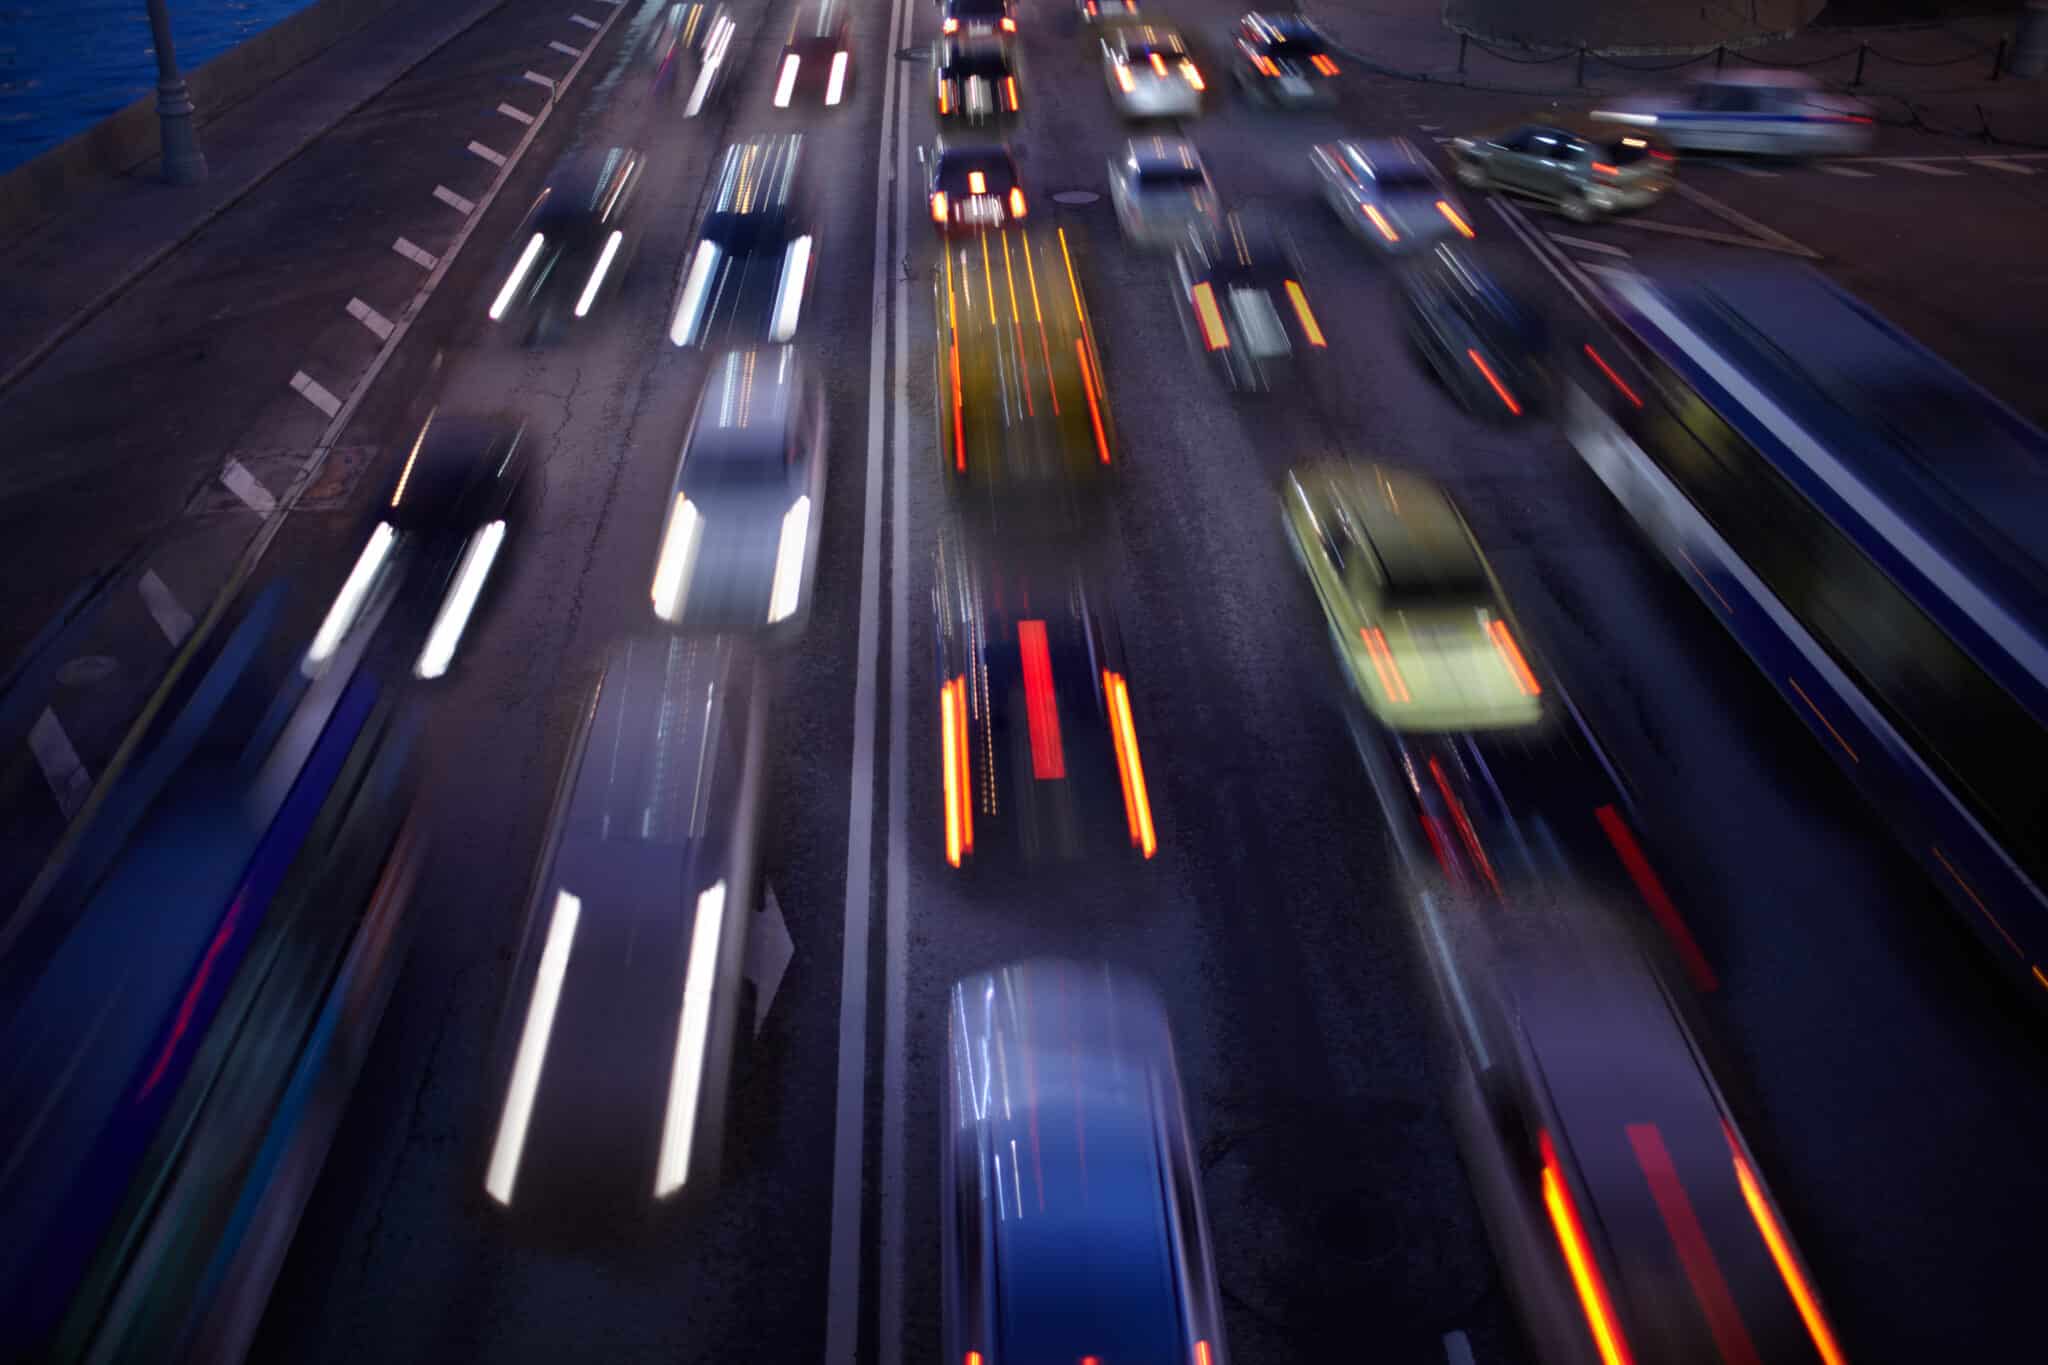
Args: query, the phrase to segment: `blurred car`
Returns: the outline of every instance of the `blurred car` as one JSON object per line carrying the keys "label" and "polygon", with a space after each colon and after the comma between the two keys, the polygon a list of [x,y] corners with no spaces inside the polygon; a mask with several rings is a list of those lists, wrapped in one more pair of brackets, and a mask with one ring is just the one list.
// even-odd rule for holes
{"label": "blurred car", "polygon": [[1500,420],[1523,418],[1546,409],[1554,383],[1549,364],[1549,328],[1535,306],[1502,283],[1475,252],[1456,242],[1443,243],[1426,256],[1404,263],[1400,283],[1407,334],[1417,353],[1466,408],[1479,417]]}
{"label": "blurred car", "polygon": [[1605,215],[1651,206],[1673,186],[1675,155],[1662,137],[1648,130],[1564,114],[1554,114],[1494,132],[1456,138],[1448,145],[1457,164],[1457,178],[1466,187],[1512,192],[1552,205],[1576,222],[1591,222]]}
{"label": "blurred car", "polygon": [[1781,70],[1733,69],[1689,81],[1678,92],[1630,97],[1593,112],[1593,118],[1652,129],[1673,147],[1683,151],[1717,151],[1793,157],[1850,154],[1867,150],[1874,142],[1875,126],[1869,106],[1862,101],[1830,92],[1806,73]]}
{"label": "blurred car", "polygon": [[1127,119],[1192,117],[1201,114],[1206,82],[1179,32],[1170,25],[1148,23],[1140,25],[1119,25],[1107,31],[1101,41],[1104,74],[1112,103],[1119,114]]}
{"label": "blurred car", "polygon": [[851,46],[848,35],[848,18],[845,0],[807,0],[794,15],[779,61],[773,97],[774,108],[787,108],[800,92],[807,99],[821,96],[825,108],[839,107],[849,87]]}
{"label": "blurred car", "polygon": [[1120,631],[1093,573],[1063,550],[1002,548],[948,534],[935,550],[934,608],[945,857],[949,865],[1015,870],[1019,865],[1067,862],[1119,849],[1149,860],[1159,843],[1134,721]]}
{"label": "blurred car", "polygon": [[1197,148],[1184,137],[1155,136],[1128,141],[1121,156],[1111,159],[1108,170],[1112,201],[1126,239],[1147,247],[1172,246],[1184,239],[1194,224],[1219,225],[1220,201]]}
{"label": "blurred car", "polygon": [[1351,231],[1384,254],[1394,255],[1423,249],[1448,236],[1470,239],[1476,235],[1464,208],[1433,165],[1409,138],[1343,140],[1313,147],[1310,159],[1327,203]]}
{"label": "blurred car", "polygon": [[1530,725],[1542,715],[1542,687],[1523,654],[1507,599],[1462,516],[1441,489],[1424,478],[1381,465],[1335,461],[1293,468],[1282,485],[1283,521],[1292,551],[1310,579],[1350,685],[1379,724],[1396,731],[1476,731]]}
{"label": "blurred car", "polygon": [[1039,959],[964,978],[950,991],[940,1192],[944,1360],[992,1365],[1078,1361],[1227,1365],[1214,1259],[1191,1134],[1164,1008],[1149,987],[1113,969]]}
{"label": "blurred car", "polygon": [[713,362],[676,467],[651,593],[656,616],[684,628],[755,632],[771,628],[798,632],[808,616],[826,474],[826,431],[822,389],[795,348],[784,346],[732,351]]}
{"label": "blurred car", "polygon": [[931,221],[941,235],[997,228],[1026,219],[1028,206],[1017,165],[1008,147],[1001,144],[949,144],[941,137],[927,159],[927,199]]}
{"label": "blurred car", "polygon": [[1255,102],[1286,108],[1326,108],[1337,104],[1339,66],[1330,54],[1328,41],[1309,19],[1297,13],[1252,13],[1242,17],[1235,35],[1233,73],[1240,88]]}
{"label": "blurred car", "polygon": [[815,235],[808,223],[799,177],[803,139],[801,134],[758,136],[728,148],[717,174],[717,186],[698,230],[698,242],[684,271],[669,337],[676,346],[709,345],[716,337],[729,344],[788,341],[794,334],[815,272]]}
{"label": "blurred car", "polygon": [[747,929],[755,898],[766,717],[752,661],[730,636],[629,638],[613,648],[569,751],[539,862],[495,1055],[496,1112],[483,1180],[488,1198],[525,1222],[609,1240],[717,1177],[724,1108],[738,1026]]}
{"label": "blurred car", "polygon": [[303,657],[301,670],[309,678],[324,673],[354,628],[370,619],[373,602],[392,601],[383,630],[395,650],[408,655],[413,677],[430,681],[448,672],[472,619],[488,606],[492,574],[525,512],[525,479],[535,460],[523,423],[508,417],[445,415],[430,414],[391,485],[390,496],[377,502],[365,544]]}
{"label": "blurred car", "polygon": [[1076,9],[1086,22],[1111,24],[1128,21],[1138,16],[1139,7],[1138,0],[1076,0]]}
{"label": "blurred car", "polygon": [[972,38],[943,38],[933,48],[934,95],[938,117],[944,123],[969,125],[1010,121],[1019,111],[1019,57],[1013,41],[996,36],[982,35]]}
{"label": "blurred car", "polygon": [[1018,31],[1013,0],[942,0],[941,35],[1014,34]]}
{"label": "blurred car", "polygon": [[1283,234],[1265,219],[1232,212],[1218,225],[1200,220],[1192,224],[1176,249],[1179,313],[1192,345],[1212,358],[1225,381],[1240,391],[1265,391],[1285,381],[1295,366],[1299,351],[1325,349],[1328,343],[1305,293],[1299,261]]}
{"label": "blurred car", "polygon": [[571,155],[551,178],[513,236],[512,260],[487,312],[490,322],[518,331],[521,340],[530,344],[552,341],[570,325],[591,315],[620,285],[637,251],[638,237],[633,218],[645,158],[632,148],[615,147],[603,152]]}
{"label": "blurred car", "polygon": [[737,26],[730,7],[723,3],[671,4],[651,34],[649,49],[654,68],[653,87],[657,96],[682,102],[684,118],[696,118],[719,106],[730,91],[734,62],[729,60]]}

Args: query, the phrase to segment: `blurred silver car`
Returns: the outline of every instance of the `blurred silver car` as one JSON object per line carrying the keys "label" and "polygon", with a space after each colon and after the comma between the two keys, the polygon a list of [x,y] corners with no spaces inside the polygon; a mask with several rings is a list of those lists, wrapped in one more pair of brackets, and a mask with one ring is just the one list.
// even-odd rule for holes
{"label": "blurred silver car", "polygon": [[1510,126],[1498,131],[1456,138],[1448,145],[1457,163],[1457,179],[1468,188],[1508,191],[1552,204],[1575,222],[1589,222],[1616,212],[1649,207],[1673,186],[1676,156],[1656,132],[1569,115],[1559,115]]}
{"label": "blurred silver car", "polygon": [[966,977],[950,992],[940,1201],[944,1360],[972,1365],[1037,1365],[1041,1362],[1173,1362],[1177,1365],[1227,1365],[1219,1292],[1196,1160],[1164,1007],[1145,984],[1107,967],[1040,960]]}
{"label": "blurred silver car", "polygon": [[1137,245],[1163,247],[1179,243],[1191,222],[1217,223],[1220,212],[1218,197],[1198,151],[1189,140],[1168,135],[1129,140],[1122,154],[1107,164],[1112,198],[1125,237]]}
{"label": "blurred silver car", "polygon": [[662,620],[689,628],[759,632],[771,628],[799,630],[808,612],[819,537],[814,534],[825,486],[825,435],[822,397],[805,364],[790,346],[731,351],[713,364],[675,472],[652,588],[653,610]]}
{"label": "blurred silver car", "polygon": [[1631,97],[1594,112],[1593,117],[1655,130],[1677,149],[1796,156],[1847,154],[1868,150],[1876,130],[1869,106],[1859,100],[1829,92],[1810,76],[1789,70],[1730,70],[1692,81],[1676,92]]}
{"label": "blurred silver car", "polygon": [[1404,253],[1424,248],[1448,236],[1470,239],[1475,235],[1468,215],[1432,164],[1408,138],[1339,141],[1320,145],[1311,150],[1311,161],[1327,202],[1352,232],[1385,253]]}
{"label": "blurred silver car", "polygon": [[1102,39],[1102,61],[1111,100],[1120,115],[1126,118],[1192,117],[1201,113],[1206,83],[1179,32],[1169,25],[1118,26]]}

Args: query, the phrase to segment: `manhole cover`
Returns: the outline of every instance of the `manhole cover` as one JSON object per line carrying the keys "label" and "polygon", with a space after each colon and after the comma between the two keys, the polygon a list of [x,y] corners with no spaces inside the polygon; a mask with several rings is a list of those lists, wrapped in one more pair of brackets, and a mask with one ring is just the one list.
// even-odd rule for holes
{"label": "manhole cover", "polygon": [[1065,205],[1077,206],[1091,204],[1098,201],[1101,196],[1096,192],[1084,190],[1070,190],[1053,193],[1051,197],[1053,201]]}
{"label": "manhole cover", "polygon": [[110,656],[82,656],[66,663],[58,669],[56,676],[59,683],[68,687],[89,687],[102,682],[114,674],[117,668],[117,662]]}

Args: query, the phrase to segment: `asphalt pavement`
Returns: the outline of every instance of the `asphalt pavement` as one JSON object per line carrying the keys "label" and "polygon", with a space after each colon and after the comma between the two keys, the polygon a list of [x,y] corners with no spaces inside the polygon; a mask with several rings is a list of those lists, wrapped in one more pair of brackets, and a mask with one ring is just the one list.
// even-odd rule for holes
{"label": "asphalt pavement", "polygon": [[[1330,354],[1298,394],[1237,401],[1208,382],[1174,320],[1169,262],[1125,247],[1107,201],[1104,162],[1122,139],[1079,22],[1058,4],[1025,13],[1026,115],[1013,137],[1040,230],[1073,240],[1123,445],[1108,557],[1161,851],[1000,884],[945,868],[933,709],[930,555],[945,511],[932,418],[931,239],[913,149],[933,136],[925,51],[938,16],[919,0],[855,12],[853,95],[841,111],[771,110],[772,62],[792,1],[776,0],[741,23],[742,75],[729,113],[693,124],[651,106],[628,54],[657,6],[631,5],[591,54],[589,76],[519,165],[359,410],[325,499],[291,518],[257,575],[292,579],[305,635],[348,568],[359,507],[400,456],[426,403],[519,410],[542,445],[539,509],[507,559],[503,601],[431,704],[429,790],[443,825],[413,907],[420,932],[258,1341],[257,1360],[826,1359],[926,1359],[938,1349],[935,1178],[945,989],[956,976],[1028,953],[1110,958],[1160,986],[1180,1045],[1233,1347],[1241,1360],[1297,1359],[1342,1348],[1391,1360],[1442,1361],[1452,1332],[1486,1365],[1523,1358],[1451,1137],[1386,833],[1343,724],[1324,626],[1282,543],[1274,487],[1291,462],[1338,454],[1404,463],[1444,481],[1464,505],[1540,652],[1567,683],[1639,798],[1645,836],[1720,984],[1703,1004],[1730,1057],[1744,1124],[1853,1360],[1951,1360],[2028,1339],[2033,1231],[2048,1210],[2044,1033],[1980,968],[1973,945],[1712,618],[1651,552],[1555,431],[1478,424],[1421,374],[1395,328],[1392,284],[1311,195],[1307,147],[1344,132],[1403,132],[1424,141],[1521,112],[1521,100],[1354,77],[1337,113],[1294,117],[1248,110],[1213,68],[1211,112],[1188,124],[1227,201],[1265,205],[1290,221]],[[802,127],[822,222],[820,280],[799,333],[827,378],[831,463],[811,626],[778,660],[764,872],[796,953],[740,1066],[726,1189],[706,1215],[573,1252],[516,1236],[481,1194],[490,1109],[484,1076],[546,815],[575,719],[611,640],[644,628],[660,512],[705,361],[666,343],[666,321],[713,160],[731,139]],[[1565,313],[1573,260],[1799,248],[2039,421],[2044,414],[2011,343],[2039,312],[2045,283],[2014,220],[2039,216],[2038,178],[1972,162],[1948,176],[1874,163],[1825,168],[1685,166],[1698,198],[1656,210],[1690,235],[1472,205],[1478,231],[1529,253],[1526,277]],[[527,353],[504,346],[483,319],[504,244],[556,156],[623,140],[651,153],[640,255],[612,314],[575,346]],[[338,303],[346,262],[317,248],[397,178],[431,174],[403,149],[497,88],[462,84],[499,52],[424,66],[337,131],[352,181],[281,200],[248,243],[295,242]],[[179,276],[178,307],[225,309],[248,283],[227,250]],[[185,395],[213,457],[266,389]],[[1218,48],[1234,12],[1211,0],[1173,16]],[[1887,128],[1884,159],[1964,155]],[[142,441],[138,425],[110,422],[105,441]],[[244,322],[255,369],[263,318]]]}

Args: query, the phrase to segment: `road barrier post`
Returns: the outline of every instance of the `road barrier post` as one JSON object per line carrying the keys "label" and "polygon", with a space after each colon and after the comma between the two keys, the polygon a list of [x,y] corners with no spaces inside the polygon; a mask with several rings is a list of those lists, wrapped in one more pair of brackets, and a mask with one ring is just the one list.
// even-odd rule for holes
{"label": "road barrier post", "polygon": [[1467,49],[1469,44],[1469,35],[1461,34],[1457,66],[1456,71],[1461,74],[1466,72]]}
{"label": "road barrier post", "polygon": [[1578,88],[1585,88],[1584,72],[1587,49],[1582,46],[1578,52],[1576,84]]}
{"label": "road barrier post", "polygon": [[1868,42],[1859,44],[1855,72],[1850,83],[1852,87],[1862,85],[1865,62],[1869,49]]}
{"label": "road barrier post", "polygon": [[1722,71],[1726,52],[1725,45],[1721,45],[1716,47],[1715,58],[1715,69],[1717,74]]}

